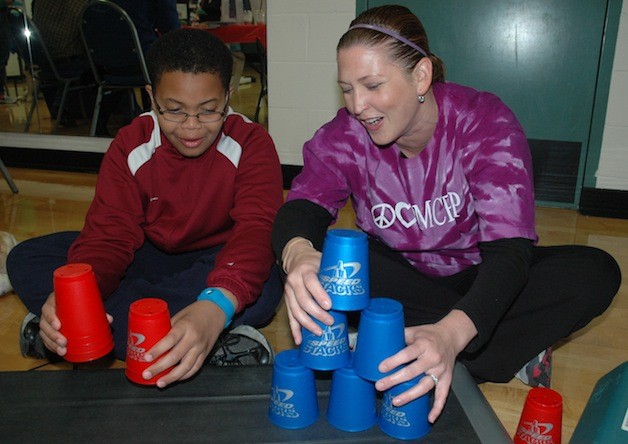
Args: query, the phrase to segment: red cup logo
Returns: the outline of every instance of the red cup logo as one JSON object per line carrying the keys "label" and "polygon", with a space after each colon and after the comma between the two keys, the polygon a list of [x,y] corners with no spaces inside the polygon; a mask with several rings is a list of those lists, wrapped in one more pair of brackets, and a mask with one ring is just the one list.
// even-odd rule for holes
{"label": "red cup logo", "polygon": [[524,443],[537,444],[558,444],[554,439],[551,433],[554,427],[554,425],[550,423],[541,423],[536,420],[531,421],[522,421],[517,430],[516,436]]}
{"label": "red cup logo", "polygon": [[146,362],[144,356],[147,350],[141,345],[145,342],[146,338],[143,334],[129,331],[127,343],[127,358],[139,362]]}

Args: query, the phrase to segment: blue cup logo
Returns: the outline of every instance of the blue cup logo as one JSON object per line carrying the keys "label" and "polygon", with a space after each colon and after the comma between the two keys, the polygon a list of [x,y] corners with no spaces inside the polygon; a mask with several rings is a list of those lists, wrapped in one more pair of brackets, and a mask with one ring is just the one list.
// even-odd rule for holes
{"label": "blue cup logo", "polygon": [[300,416],[294,405],[294,404],[289,401],[294,397],[294,391],[287,389],[282,389],[274,385],[271,389],[271,398],[270,409],[271,413],[279,417],[290,418],[297,418]]}
{"label": "blue cup logo", "polygon": [[392,402],[393,398],[392,394],[386,392],[383,398],[381,413],[380,413],[382,420],[387,422],[396,427],[408,428],[412,426],[406,412],[405,412],[396,408],[395,407]]}
{"label": "blue cup logo", "polygon": [[426,394],[402,406],[397,407],[392,404],[394,397],[403,392],[411,388],[419,382],[419,377],[393,387],[385,392],[382,400],[382,404],[379,416],[379,425],[381,430],[389,436],[399,439],[417,439],[424,436],[429,433],[432,427],[428,420],[428,415],[430,408],[430,393]]}
{"label": "blue cup logo", "polygon": [[341,259],[337,264],[324,268],[320,270],[319,280],[327,292],[336,296],[350,296],[354,295],[358,296],[366,294],[362,277],[358,274],[363,266],[358,262],[343,262]]}
{"label": "blue cup logo", "polygon": [[348,338],[346,333],[346,326],[344,323],[338,325],[328,326],[324,329],[323,333],[320,337],[312,336],[304,345],[302,349],[303,353],[313,356],[328,357],[333,357],[342,355],[349,352]]}
{"label": "blue cup logo", "polygon": [[351,359],[351,353],[349,348],[349,344],[346,313],[334,311],[328,311],[334,318],[334,324],[330,326],[324,324],[313,318],[313,320],[321,327],[322,331],[321,337],[316,335],[302,327],[302,333],[303,339],[299,349],[299,360],[301,364],[308,368],[319,370],[334,370],[343,367],[349,363]]}
{"label": "blue cup logo", "polygon": [[343,311],[357,311],[368,307],[370,295],[368,251],[368,244],[366,234],[358,230],[336,229],[327,232],[324,244],[319,275],[319,281],[332,300],[332,309]]}
{"label": "blue cup logo", "polygon": [[273,424],[286,429],[298,429],[307,427],[316,422],[319,414],[315,378],[312,370],[304,367],[298,362],[298,350],[291,349],[283,351],[277,355],[273,364],[273,374],[269,402],[268,417]]}

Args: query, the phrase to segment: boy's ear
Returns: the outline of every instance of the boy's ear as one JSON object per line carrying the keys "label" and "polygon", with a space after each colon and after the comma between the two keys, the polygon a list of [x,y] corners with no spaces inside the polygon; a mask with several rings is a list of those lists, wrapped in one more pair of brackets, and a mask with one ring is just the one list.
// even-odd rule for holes
{"label": "boy's ear", "polygon": [[154,107],[155,106],[154,101],[152,89],[152,85],[151,84],[147,84],[145,87],[145,89],[149,96],[151,101],[151,105]]}

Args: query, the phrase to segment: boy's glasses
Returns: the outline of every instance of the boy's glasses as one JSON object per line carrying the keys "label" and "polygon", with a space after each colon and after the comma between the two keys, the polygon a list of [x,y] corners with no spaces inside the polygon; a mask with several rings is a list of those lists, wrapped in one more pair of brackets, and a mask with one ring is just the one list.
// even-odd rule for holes
{"label": "boy's glasses", "polygon": [[154,100],[157,107],[157,112],[166,120],[171,122],[182,123],[191,117],[195,117],[200,123],[212,123],[221,120],[227,112],[229,96],[227,100],[223,111],[205,111],[195,114],[190,114],[177,110],[165,110],[161,108],[154,98]]}

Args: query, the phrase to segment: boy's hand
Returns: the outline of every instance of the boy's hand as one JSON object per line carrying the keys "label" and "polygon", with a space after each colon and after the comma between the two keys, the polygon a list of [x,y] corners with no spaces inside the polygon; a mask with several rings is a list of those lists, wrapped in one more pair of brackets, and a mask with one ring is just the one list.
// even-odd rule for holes
{"label": "boy's hand", "polygon": [[[52,292],[42,307],[42,312],[40,318],[40,334],[43,344],[50,350],[60,356],[64,356],[67,352],[67,339],[60,333],[61,323],[56,314],[56,302],[55,293]],[[112,316],[107,313],[107,318],[110,324],[113,320]]]}
{"label": "boy's hand", "polygon": [[200,369],[223,329],[226,320],[224,312],[214,303],[207,301],[199,301],[193,303],[172,317],[172,328],[167,335],[148,351],[144,358],[149,362],[158,358],[157,362],[145,370],[142,375],[147,380],[170,367],[175,366],[172,370],[157,381],[157,386],[162,388],[176,381],[190,378]]}
{"label": "boy's hand", "polygon": [[56,304],[55,293],[52,292],[42,307],[42,312],[40,318],[40,334],[43,344],[50,350],[60,356],[64,356],[67,352],[67,340],[60,332],[61,323],[56,314]]}

